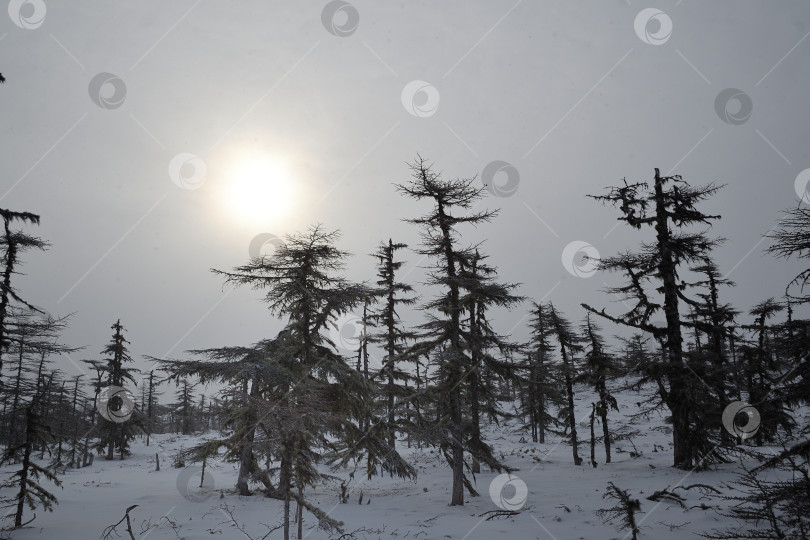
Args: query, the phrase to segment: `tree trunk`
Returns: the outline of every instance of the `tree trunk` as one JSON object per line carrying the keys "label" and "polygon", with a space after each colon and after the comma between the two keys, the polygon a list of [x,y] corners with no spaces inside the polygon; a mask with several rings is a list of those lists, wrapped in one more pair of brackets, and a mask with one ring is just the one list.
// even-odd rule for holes
{"label": "tree trunk", "polygon": [[279,489],[284,503],[283,516],[283,522],[284,540],[289,540],[290,526],[290,496],[292,477],[291,450],[289,449],[291,442],[288,437],[285,443],[285,448],[281,458],[279,477]]}
{"label": "tree trunk", "polygon": [[30,466],[30,460],[32,452],[32,447],[29,430],[32,428],[28,425],[26,431],[26,439],[21,471],[20,472],[20,490],[18,494],[18,498],[15,519],[15,527],[21,527],[25,500],[25,496],[28,490],[28,478]]}
{"label": "tree trunk", "polygon": [[671,235],[668,224],[669,220],[663,189],[663,180],[658,169],[655,169],[655,188],[656,216],[655,227],[660,256],[658,271],[663,284],[664,302],[664,311],[667,325],[665,346],[667,354],[667,364],[666,371],[670,385],[667,404],[672,414],[673,425],[674,467],[688,469],[692,467],[692,449],[689,442],[689,422],[690,409],[687,394],[682,352],[682,340],[676,271],[671,244]]}
{"label": "tree trunk", "polygon": [[595,459],[595,432],[594,427],[596,412],[596,403],[592,403],[592,411],[590,415],[590,452],[591,464],[595,469],[598,465]]}
{"label": "tree trunk", "polygon": [[575,465],[582,465],[582,459],[578,454],[578,439],[576,427],[576,422],[574,398],[573,383],[571,373],[572,367],[572,358],[570,360],[564,345],[560,347],[565,369],[565,380],[569,421],[569,427],[571,432],[572,450],[573,458]]}
{"label": "tree trunk", "polygon": [[605,453],[605,463],[611,463],[611,454],[610,437],[607,416],[608,411],[607,392],[604,379],[604,376],[601,376],[598,385],[601,406],[599,412],[602,424]]}
{"label": "tree trunk", "polygon": [[575,465],[581,465],[582,459],[578,454],[578,439],[576,427],[576,421],[574,401],[574,395],[572,382],[570,374],[565,375],[566,388],[568,403],[569,427],[570,427],[572,444],[572,452]]}
{"label": "tree trunk", "polygon": [[447,384],[450,388],[449,402],[450,408],[450,433],[453,464],[452,463],[453,476],[451,506],[464,504],[464,489],[463,434],[461,404],[461,388],[463,364],[462,365],[463,354],[460,337],[460,309],[459,290],[456,278],[455,257],[448,219],[445,213],[443,202],[438,201],[439,226],[442,232],[446,270],[449,282],[449,306],[451,321],[450,329],[451,363]]}
{"label": "tree trunk", "polygon": [[[238,493],[243,496],[247,496],[251,495],[249,488],[249,477],[253,460],[253,444],[255,436],[255,420],[251,403],[247,393],[247,381],[243,388],[246,401],[247,412],[245,419],[245,433],[240,454],[240,464],[236,488]],[[257,382],[253,381],[250,392],[253,395],[258,392],[257,386]]]}
{"label": "tree trunk", "polygon": [[7,345],[5,333],[5,319],[9,303],[10,281],[13,270],[16,260],[17,246],[16,242],[12,241],[12,237],[8,219],[5,219],[5,237],[7,241],[7,245],[5,257],[5,266],[2,285],[0,289],[0,375],[3,371],[2,356]]}
{"label": "tree trunk", "polygon": [[[298,540],[302,540],[303,536],[302,534],[303,524],[303,506],[300,501],[297,504],[296,520],[297,522],[297,536]],[[299,499],[303,499],[303,488],[299,485],[298,493]]]}

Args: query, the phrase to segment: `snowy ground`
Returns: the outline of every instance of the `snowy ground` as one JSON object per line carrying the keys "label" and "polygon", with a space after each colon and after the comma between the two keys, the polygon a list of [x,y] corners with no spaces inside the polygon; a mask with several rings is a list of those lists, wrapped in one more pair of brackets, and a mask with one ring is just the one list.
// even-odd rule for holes
{"label": "snowy ground", "polygon": [[[722,483],[734,479],[738,464],[724,464],[709,471],[689,473],[671,468],[670,436],[663,432],[664,420],[659,415],[630,426],[642,432],[633,441],[641,455],[631,458],[632,447],[626,440],[615,443],[612,464],[604,464],[602,447],[597,447],[597,469],[589,464],[587,417],[591,395],[583,390],[577,407],[582,421],[578,432],[586,442],[579,450],[585,462],[580,466],[573,465],[570,446],[552,437],[544,444],[520,442],[531,437],[511,425],[487,428],[487,436],[507,464],[520,469],[514,474],[529,488],[526,502],[518,516],[487,521],[480,515],[498,508],[489,493],[490,482],[499,475],[483,468],[476,479],[480,497],[468,498],[464,507],[448,507],[451,473],[435,451],[403,448],[402,453],[418,468],[419,478],[413,482],[378,477],[366,482],[360,470],[351,485],[352,495],[348,504],[338,504],[339,483],[326,483],[308,492],[309,497],[333,518],[343,521],[346,532],[367,529],[356,538],[476,539],[480,538],[545,539],[621,539],[626,534],[605,523],[593,513],[612,504],[602,498],[609,480],[641,501],[641,538],[667,539],[698,538],[695,534],[734,524],[717,513],[720,499],[703,497],[697,489],[677,491],[686,499],[687,511],[671,503],[658,504],[645,498],[656,490],[703,482],[724,490]],[[138,504],[131,514],[136,538],[165,539],[246,538],[230,521],[221,506],[226,504],[251,538],[260,538],[281,521],[281,502],[259,496],[241,498],[231,492],[236,478],[235,464],[216,462],[207,466],[214,488],[201,491],[192,486],[193,500],[183,496],[178,486],[194,471],[171,468],[173,452],[192,443],[192,439],[162,434],[153,438],[152,446],[147,448],[139,438],[133,445],[133,455],[125,461],[106,461],[98,456],[92,466],[63,474],[63,489],[56,488],[59,504],[51,514],[37,509],[37,518],[28,528],[10,533],[13,539],[52,538],[82,540],[98,538],[105,527],[118,521],[128,506]],[[637,411],[637,394],[618,395],[621,412],[610,411],[614,428],[629,422],[627,415]],[[304,512],[304,536],[311,539],[330,537],[316,526],[314,517]],[[514,487],[505,487],[502,495],[507,499],[514,497]],[[160,452],[161,471],[155,472],[155,451]],[[268,538],[281,538],[281,531],[275,531]],[[190,483],[199,483],[198,473]],[[357,504],[362,490],[363,505]],[[9,468],[0,471],[5,479]]]}

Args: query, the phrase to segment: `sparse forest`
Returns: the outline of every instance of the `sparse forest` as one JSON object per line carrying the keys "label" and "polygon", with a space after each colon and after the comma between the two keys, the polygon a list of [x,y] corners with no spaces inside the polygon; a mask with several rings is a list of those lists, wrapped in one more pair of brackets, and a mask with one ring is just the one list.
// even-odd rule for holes
{"label": "sparse forest", "polygon": [[[808,301],[809,268],[785,285],[785,295],[750,306],[733,305],[733,284],[716,264],[713,251],[724,241],[712,235],[712,223],[721,218],[702,209],[709,199],[723,196],[722,185],[692,185],[679,176],[662,176],[657,168],[649,180],[620,182],[603,193],[588,194],[592,205],[607,205],[625,227],[653,233],[631,250],[591,261],[612,280],[602,304],[563,314],[550,300],[522,297],[520,285],[502,281],[485,244],[468,244],[460,230],[471,225],[484,230],[499,212],[487,208],[486,191],[477,178],[447,178],[421,157],[410,165],[411,180],[392,186],[403,198],[404,219],[420,232],[421,246],[409,246],[380,232],[380,245],[367,258],[370,280],[353,283],[344,273],[349,254],[341,249],[340,233],[320,224],[287,236],[271,256],[260,255],[213,272],[226,283],[252,289],[284,329],[255,343],[229,343],[172,356],[145,358],[153,367],[141,373],[129,353],[130,340],[148,341],[149,336],[133,335],[111,310],[112,333],[107,345],[62,345],[60,337],[71,317],[48,314],[26,300],[15,279],[29,252],[47,250],[49,242],[34,235],[41,216],[2,208],[0,308],[0,434],[4,532],[30,525],[41,511],[58,511],[59,498],[74,470],[97,467],[100,461],[128,463],[135,443],[155,456],[149,472],[172,475],[196,467],[193,479],[178,487],[186,498],[206,500],[215,490],[223,527],[237,528],[246,538],[305,538],[305,526],[314,526],[324,538],[365,538],[382,532],[371,528],[349,530],[317,496],[330,492],[337,504],[375,504],[363,493],[377,477],[411,485],[425,471],[410,458],[430,451],[450,474],[441,496],[453,508],[491,491],[489,473],[520,477],[523,473],[492,434],[507,426],[532,453],[552,441],[570,448],[569,460],[585,474],[624,462],[646,474],[635,441],[642,436],[626,418],[657,418],[668,465],[690,478],[638,496],[610,482],[601,491],[617,504],[596,513],[634,538],[646,538],[643,510],[661,501],[685,508],[686,496],[699,492],[713,501],[686,513],[717,512],[722,524],[704,528],[705,538],[810,538],[810,426],[807,421],[810,392],[810,321],[796,315]],[[787,210],[768,237],[767,252],[778,257],[810,257],[810,212],[800,207]],[[247,496],[282,508],[279,523],[246,524],[233,505]],[[106,538],[130,534],[138,499],[136,492],[104,532]],[[530,340],[517,343],[496,316],[505,311],[522,312]],[[340,319],[355,314],[361,329],[350,350],[342,345]],[[63,354],[82,355],[87,374],[69,377],[56,363]],[[427,267],[427,284],[408,283],[402,265],[419,257]],[[720,466],[737,466],[738,478],[724,487],[700,476]],[[158,456],[167,437],[186,442],[167,462]],[[211,464],[221,480],[233,466],[233,483],[211,485]],[[504,506],[486,519],[517,516],[522,508]],[[182,527],[173,515],[142,527]],[[405,325],[404,313],[419,313],[420,325]],[[98,328],[99,343],[111,332]]]}

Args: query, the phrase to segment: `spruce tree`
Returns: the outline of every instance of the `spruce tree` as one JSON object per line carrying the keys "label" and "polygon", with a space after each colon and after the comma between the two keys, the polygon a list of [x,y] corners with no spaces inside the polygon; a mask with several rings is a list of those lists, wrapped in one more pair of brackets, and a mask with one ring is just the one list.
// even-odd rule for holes
{"label": "spruce tree", "polygon": [[176,401],[173,405],[173,414],[175,419],[174,426],[174,432],[188,435],[195,431],[195,417],[196,413],[195,408],[193,390],[197,385],[189,382],[188,377],[184,377],[175,379],[177,390],[175,394]]}
{"label": "spruce tree", "polygon": [[773,333],[778,332],[779,326],[771,327],[767,321],[784,310],[785,306],[771,298],[758,304],[751,309],[749,314],[755,318],[754,324],[744,326],[755,334],[752,342],[743,344],[740,348],[743,364],[744,387],[748,395],[748,402],[756,408],[760,415],[759,427],[753,439],[757,446],[761,446],[765,441],[772,442],[776,441],[779,428],[784,429],[789,435],[796,425],[788,409],[787,396],[781,383],[785,373],[789,374],[792,366],[790,358],[783,360],[777,356]]}
{"label": "spruce tree", "polygon": [[[582,328],[585,347],[583,372],[576,380],[590,384],[597,394],[598,400],[594,405],[593,414],[599,416],[602,426],[605,455],[605,463],[611,463],[611,437],[607,418],[610,407],[618,412],[618,405],[616,399],[610,392],[607,385],[609,378],[619,375],[620,371],[615,359],[608,351],[598,325],[592,321],[589,313]],[[593,419],[592,415],[591,425],[593,431]],[[592,447],[593,445],[593,432],[592,434]]]}
{"label": "spruce tree", "polygon": [[[280,461],[277,493],[284,503],[284,537],[289,538],[290,504],[293,500],[303,507],[314,513],[322,526],[335,526],[334,522],[303,496],[303,488],[314,485],[321,477],[315,465],[322,459],[342,464],[363,454],[376,456],[369,464],[369,475],[378,470],[402,477],[414,476],[415,472],[385,441],[360,428],[354,420],[364,416],[372,386],[338,352],[328,336],[330,322],[354,308],[368,296],[368,288],[348,281],[335,273],[342,270],[347,254],[334,246],[340,235],[315,226],[304,234],[287,236],[285,243],[269,258],[256,258],[230,272],[214,270],[229,282],[265,291],[264,299],[272,315],[288,319],[284,331],[266,349],[264,362],[276,373],[266,383],[251,384],[249,399],[260,404],[257,417],[248,422],[254,426],[261,425],[272,451],[278,455]],[[333,433],[341,435],[337,441],[330,438]]]}
{"label": "spruce tree", "polygon": [[539,303],[532,303],[530,315],[531,340],[525,345],[526,353],[524,369],[527,373],[526,382],[526,401],[529,413],[529,425],[531,429],[533,442],[545,443],[546,432],[551,431],[560,424],[557,418],[551,411],[552,407],[561,408],[565,402],[561,388],[562,376],[558,367],[553,361],[553,344],[554,330],[550,317],[550,309]]}
{"label": "spruce tree", "polygon": [[[684,355],[682,314],[680,310],[683,300],[685,285],[680,275],[684,266],[703,262],[719,241],[708,238],[704,232],[693,232],[688,229],[696,225],[710,226],[711,222],[719,217],[706,214],[697,209],[698,204],[715,194],[720,188],[714,185],[693,188],[678,176],[662,176],[656,167],[652,187],[646,183],[625,184],[610,189],[607,195],[591,196],[596,200],[619,208],[621,214],[618,219],[638,230],[652,228],[655,234],[654,242],[644,242],[638,252],[628,252],[599,260],[599,269],[624,273],[628,282],[624,285],[607,290],[634,305],[623,316],[613,316],[584,304],[585,308],[614,322],[650,333],[662,344],[667,357],[659,373],[661,399],[671,411],[673,424],[673,466],[688,469],[718,459],[707,429],[701,418],[701,412],[707,403],[697,403],[692,391],[702,385],[688,365]],[[666,320],[663,326],[652,324],[651,317],[662,312]]]}
{"label": "spruce tree", "polygon": [[61,482],[53,472],[40,465],[34,460],[32,455],[36,445],[46,445],[51,439],[50,430],[38,413],[39,404],[35,398],[24,406],[24,427],[22,440],[6,449],[0,458],[0,465],[5,465],[11,463],[19,463],[20,467],[17,471],[13,472],[10,478],[0,487],[17,489],[16,496],[11,500],[6,500],[7,506],[15,507],[14,518],[14,528],[30,523],[33,519],[23,524],[23,514],[26,504],[33,512],[39,504],[47,511],[51,511],[54,504],[58,503],[56,496],[43,487],[39,481],[42,476],[57,486],[61,486]]}
{"label": "spruce tree", "polygon": [[406,385],[415,378],[410,370],[403,369],[403,364],[413,364],[417,359],[407,354],[409,342],[417,336],[415,332],[403,328],[400,319],[399,307],[414,305],[417,300],[410,285],[398,281],[397,274],[405,262],[397,260],[396,252],[408,247],[404,243],[395,243],[390,238],[387,244],[381,243],[374,255],[378,260],[376,290],[375,294],[381,306],[371,314],[373,324],[381,330],[368,336],[369,341],[380,344],[384,351],[381,368],[376,376],[381,382],[381,391],[385,404],[386,427],[388,431],[388,446],[395,448],[397,431],[412,431],[409,420],[402,415],[397,419],[397,402],[411,396],[411,392]]}
{"label": "spruce tree", "polygon": [[[477,225],[490,221],[498,212],[489,210],[475,211],[474,208],[482,197],[483,189],[474,187],[474,178],[442,179],[421,157],[410,165],[412,173],[411,183],[395,186],[399,192],[418,201],[427,200],[432,207],[422,217],[404,220],[422,228],[423,248],[417,251],[433,260],[427,284],[440,289],[440,294],[423,306],[429,321],[420,326],[421,337],[412,350],[416,355],[429,354],[436,365],[435,384],[430,391],[436,405],[436,420],[425,429],[430,444],[438,444],[452,470],[451,505],[464,505],[464,486],[473,494],[477,494],[464,472],[464,451],[469,442],[465,432],[464,407],[464,381],[476,369],[469,354],[469,343],[464,341],[462,319],[465,306],[461,302],[465,281],[460,275],[462,265],[471,259],[475,249],[460,246],[457,228],[462,225]],[[504,466],[493,460],[489,465],[495,470],[502,470]],[[478,447],[476,454],[483,454]]]}
{"label": "spruce tree", "polygon": [[505,360],[519,350],[518,346],[508,341],[507,337],[499,334],[492,328],[487,312],[494,308],[509,309],[522,301],[523,297],[513,294],[517,284],[501,284],[496,281],[497,269],[485,262],[486,257],[476,248],[468,258],[461,258],[459,266],[459,278],[463,285],[460,301],[466,313],[466,325],[462,325],[462,336],[468,347],[470,358],[470,368],[464,382],[470,406],[469,434],[467,446],[472,456],[471,473],[480,473],[480,461],[498,469],[499,464],[492,454],[490,447],[482,441],[480,424],[482,415],[494,421],[507,415],[498,407],[496,382],[505,382],[516,384],[518,380],[518,372],[514,364]]}
{"label": "spruce tree", "polygon": [[582,465],[582,459],[579,455],[578,450],[579,441],[576,426],[576,418],[574,400],[574,389],[573,384],[578,375],[578,369],[575,354],[582,351],[581,339],[575,332],[571,323],[554,308],[553,304],[549,304],[549,320],[560,348],[561,366],[566,397],[566,405],[560,410],[562,423],[566,426],[572,446],[573,461],[575,465]]}
{"label": "spruce tree", "polygon": [[0,239],[0,244],[3,250],[3,268],[0,280],[0,374],[2,374],[2,356],[8,345],[8,339],[6,333],[6,319],[13,300],[33,311],[38,311],[36,308],[21,298],[17,291],[12,287],[11,279],[19,262],[20,255],[27,250],[34,249],[44,250],[49,245],[40,238],[28,235],[21,230],[12,230],[11,225],[16,221],[38,225],[40,220],[40,216],[27,212],[16,212],[5,209],[0,209],[0,216],[3,220],[3,235]]}
{"label": "spruce tree", "polygon": [[[129,445],[136,435],[136,426],[133,418],[123,418],[129,411],[125,409],[130,406],[125,401],[127,397],[116,394],[110,396],[110,400],[101,404],[97,402],[97,406],[106,407],[109,414],[115,421],[109,420],[103,416],[98,419],[99,425],[97,448],[100,455],[106,449],[106,459],[113,460],[116,449],[121,459],[130,454]],[[139,370],[126,366],[132,361],[127,348],[128,341],[124,336],[125,329],[118,319],[111,327],[114,331],[110,343],[103,349],[102,354],[108,356],[100,365],[104,374],[106,386],[123,388],[127,392],[125,386],[128,382],[135,384],[135,373]]]}
{"label": "spruce tree", "polygon": [[[697,344],[692,354],[700,365],[696,369],[704,374],[704,380],[713,390],[718,402],[709,417],[722,418],[722,412],[729,403],[730,383],[734,380],[729,375],[729,360],[728,355],[735,325],[734,321],[739,312],[730,305],[720,302],[719,286],[734,286],[734,283],[723,276],[714,261],[707,259],[689,270],[704,277],[691,285],[692,288],[699,288],[702,292],[695,293],[699,300],[694,300],[683,294],[682,299],[692,308],[694,318],[692,324],[696,337],[705,334],[707,341],[705,348]],[[729,435],[719,422],[714,422],[713,429],[719,431],[722,440],[728,443]]]}

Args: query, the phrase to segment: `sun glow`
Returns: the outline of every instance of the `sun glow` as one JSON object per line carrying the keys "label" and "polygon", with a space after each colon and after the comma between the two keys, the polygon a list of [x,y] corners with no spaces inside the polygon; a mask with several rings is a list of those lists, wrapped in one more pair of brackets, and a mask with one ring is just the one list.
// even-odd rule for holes
{"label": "sun glow", "polygon": [[276,221],[290,213],[295,197],[291,175],[284,161],[275,157],[263,156],[240,159],[229,169],[224,187],[224,201],[233,215],[243,221],[253,223],[261,221]]}

